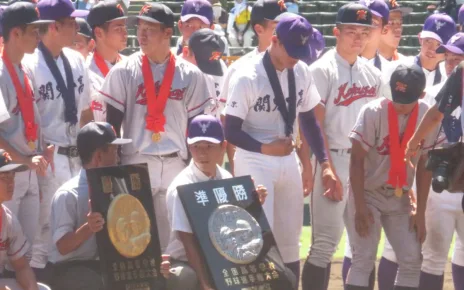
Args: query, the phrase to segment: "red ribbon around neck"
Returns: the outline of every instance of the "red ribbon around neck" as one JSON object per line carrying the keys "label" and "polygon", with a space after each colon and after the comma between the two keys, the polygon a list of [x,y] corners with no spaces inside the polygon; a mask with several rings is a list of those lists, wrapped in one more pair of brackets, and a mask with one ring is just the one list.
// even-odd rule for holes
{"label": "red ribbon around neck", "polygon": [[388,114],[389,134],[390,160],[391,164],[389,174],[389,179],[387,183],[391,185],[395,188],[402,188],[407,185],[407,172],[406,168],[405,155],[406,146],[410,139],[411,139],[416,127],[418,116],[418,104],[415,105],[409,117],[402,139],[400,142],[398,119],[398,115],[393,105],[393,101],[388,103]]}
{"label": "red ribbon around neck", "polygon": [[169,58],[167,65],[161,85],[158,94],[157,94],[150,64],[148,57],[145,55],[142,56],[142,70],[147,101],[146,129],[155,133],[164,132],[164,127],[166,120],[164,112],[170,92],[175,70],[175,57],[171,52]]}
{"label": "red ribbon around neck", "polygon": [[[109,71],[109,69],[105,61],[101,55],[95,50],[93,55],[96,66],[97,66],[104,77],[106,77]],[[119,54],[116,62],[119,62],[121,58],[120,58]]]}
{"label": "red ribbon around neck", "polygon": [[35,118],[33,106],[34,99],[33,98],[33,94],[30,86],[29,81],[25,73],[23,73],[24,79],[24,83],[25,89],[23,89],[18,76],[14,67],[11,61],[5,52],[6,51],[2,51],[2,59],[6,67],[14,85],[23,121],[25,125],[25,137],[28,142],[35,142],[37,139],[37,135],[38,127],[35,122]]}

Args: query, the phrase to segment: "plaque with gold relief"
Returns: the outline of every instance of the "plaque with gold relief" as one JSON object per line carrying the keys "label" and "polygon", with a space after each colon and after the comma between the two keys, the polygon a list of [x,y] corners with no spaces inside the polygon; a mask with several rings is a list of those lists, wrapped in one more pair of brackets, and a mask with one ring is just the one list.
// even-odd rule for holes
{"label": "plaque with gold relief", "polygon": [[105,219],[104,229],[96,234],[99,257],[106,290],[158,290],[165,289],[165,278],[160,274],[161,252],[153,203],[148,168],[146,164],[130,165],[89,169],[87,175],[89,186],[92,211],[100,212]]}

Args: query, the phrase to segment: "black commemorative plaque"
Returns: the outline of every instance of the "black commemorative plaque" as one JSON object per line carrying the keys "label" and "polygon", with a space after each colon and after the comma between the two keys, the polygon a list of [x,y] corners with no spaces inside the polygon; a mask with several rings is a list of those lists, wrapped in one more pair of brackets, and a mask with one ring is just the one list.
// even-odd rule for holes
{"label": "black commemorative plaque", "polygon": [[105,220],[105,225],[102,231],[96,234],[98,250],[105,288],[109,290],[165,290],[165,278],[160,274],[161,253],[156,220],[154,210],[149,176],[147,164],[130,165],[90,169],[86,171],[88,180],[92,211],[101,213]]}
{"label": "black commemorative plaque", "polygon": [[287,272],[266,217],[254,189],[253,183],[250,176],[217,180],[180,186],[177,188],[179,195],[195,236],[198,241],[213,283],[216,290],[275,290],[292,289],[292,284],[287,276]]}

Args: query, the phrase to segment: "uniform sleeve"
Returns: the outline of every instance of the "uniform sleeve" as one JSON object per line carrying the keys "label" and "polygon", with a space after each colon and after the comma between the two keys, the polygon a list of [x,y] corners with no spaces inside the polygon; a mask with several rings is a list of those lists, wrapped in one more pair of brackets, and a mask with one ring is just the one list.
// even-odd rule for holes
{"label": "uniform sleeve", "polygon": [[456,108],[462,105],[461,101],[463,88],[462,87],[462,77],[463,77],[462,73],[464,64],[461,62],[449,77],[443,87],[438,94],[436,98],[437,104],[438,104],[438,108],[441,113],[445,113],[447,109],[450,115]]}
{"label": "uniform sleeve", "polygon": [[308,75],[306,79],[306,83],[308,84],[306,90],[306,96],[303,100],[302,106],[301,108],[301,112],[306,112],[311,110],[315,107],[321,102],[321,98],[316,87],[314,83],[314,79],[313,78],[309,72],[309,67],[305,66],[305,69],[308,70]]}
{"label": "uniform sleeve", "polygon": [[5,103],[2,91],[0,89],[0,123],[1,123],[9,119],[10,117],[10,116]]}
{"label": "uniform sleeve", "polygon": [[320,60],[314,65],[310,67],[311,74],[314,80],[314,83],[318,92],[320,96],[321,101],[320,102],[324,105],[327,103],[331,89],[329,76],[329,72],[328,70],[321,67],[319,66],[321,65]]}
{"label": "uniform sleeve", "polygon": [[206,79],[202,72],[198,68],[192,72],[192,81],[189,85],[186,92],[186,105],[188,117],[189,119],[203,112],[210,104],[211,99],[215,96],[210,96]]}
{"label": "uniform sleeve", "polygon": [[51,211],[50,224],[53,243],[55,244],[66,234],[75,230],[77,226],[77,200],[76,196],[72,193],[68,191],[60,191],[62,192],[57,192],[52,202],[52,207]]}
{"label": "uniform sleeve", "polygon": [[82,81],[84,85],[84,91],[81,95],[81,97],[79,101],[79,106],[81,110],[81,112],[85,110],[88,110],[91,106],[91,92],[92,90],[90,82],[89,77],[88,69],[86,68],[84,63],[83,81],[82,79]]}
{"label": "uniform sleeve", "polygon": [[169,216],[170,218],[172,231],[179,231],[189,233],[193,232],[191,228],[190,223],[185,212],[183,205],[178,194],[177,190],[171,188],[168,192],[168,197],[167,204]]}
{"label": "uniform sleeve", "polygon": [[105,122],[106,120],[106,102],[102,101],[101,97],[100,96],[99,90],[98,90],[101,84],[98,79],[99,76],[98,76],[93,72],[89,70],[90,93],[90,95],[91,107],[95,121],[101,121]]}
{"label": "uniform sleeve", "polygon": [[9,259],[13,261],[18,259],[24,256],[30,247],[30,243],[28,242],[26,237],[23,232],[22,228],[19,222],[16,217],[12,214],[5,211],[1,214],[8,219],[8,235],[9,245],[7,253]]}
{"label": "uniform sleeve", "polygon": [[109,104],[121,112],[125,112],[126,105],[127,99],[127,92],[126,87],[128,83],[124,76],[124,68],[118,64],[110,70],[97,96],[98,100]]}
{"label": "uniform sleeve", "polygon": [[226,103],[228,99],[229,96],[228,91],[230,83],[231,78],[234,73],[236,70],[236,65],[232,64],[232,65],[228,67],[227,71],[224,73],[223,82],[221,90],[220,99],[219,97],[220,102],[222,102]]}
{"label": "uniform sleeve", "polygon": [[237,117],[243,120],[245,120],[251,106],[253,96],[252,89],[252,81],[249,77],[243,76],[239,74],[234,74],[231,79],[228,89],[229,90],[229,94],[224,111],[224,115],[229,115]]}
{"label": "uniform sleeve", "polygon": [[348,137],[352,140],[357,140],[362,146],[365,151],[369,151],[373,147],[375,146],[375,135],[376,137],[375,119],[376,113],[366,104],[361,110],[355,125]]}

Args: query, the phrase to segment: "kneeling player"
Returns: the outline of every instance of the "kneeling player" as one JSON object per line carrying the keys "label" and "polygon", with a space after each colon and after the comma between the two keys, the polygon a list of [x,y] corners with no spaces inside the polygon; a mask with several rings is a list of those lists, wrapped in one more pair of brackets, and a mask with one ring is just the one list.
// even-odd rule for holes
{"label": "kneeling player", "polygon": [[[436,134],[432,134],[423,142],[419,153],[406,163],[405,156],[406,145],[428,108],[427,104],[419,99],[425,87],[425,75],[419,66],[413,65],[400,65],[393,74],[390,81],[393,102],[383,98],[374,101],[364,106],[349,137],[352,143],[350,170],[349,200],[347,211],[347,229],[353,252],[353,261],[347,280],[347,290],[356,290],[367,289],[369,276],[374,265],[382,226],[398,258],[399,269],[396,277],[395,290],[418,289],[421,264],[421,243],[425,238],[425,212],[427,196],[431,181],[431,172],[426,171],[425,166],[427,149],[432,147]],[[418,194],[417,201],[417,212],[415,216],[409,216],[412,211],[408,193],[415,175]],[[416,233],[411,231],[410,224],[415,227]]]}

